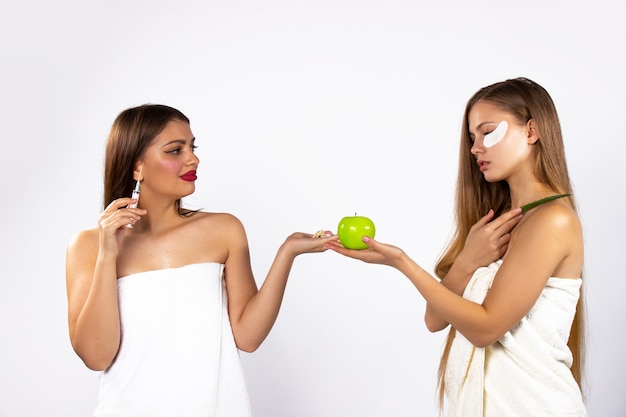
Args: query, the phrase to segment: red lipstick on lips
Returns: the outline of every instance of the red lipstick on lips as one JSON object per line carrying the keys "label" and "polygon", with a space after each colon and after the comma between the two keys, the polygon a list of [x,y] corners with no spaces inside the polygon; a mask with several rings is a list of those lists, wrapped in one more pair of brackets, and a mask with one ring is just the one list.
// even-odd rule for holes
{"label": "red lipstick on lips", "polygon": [[186,181],[195,181],[197,178],[196,170],[191,170],[179,177],[182,179]]}

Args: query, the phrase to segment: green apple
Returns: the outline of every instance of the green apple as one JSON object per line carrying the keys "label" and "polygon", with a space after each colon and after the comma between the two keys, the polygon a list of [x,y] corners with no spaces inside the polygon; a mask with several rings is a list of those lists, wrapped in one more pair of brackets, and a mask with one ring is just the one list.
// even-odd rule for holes
{"label": "green apple", "polygon": [[353,216],[349,216],[345,217],[339,222],[337,234],[341,243],[345,248],[358,250],[367,248],[368,246],[361,240],[363,236],[367,236],[373,238],[375,237],[375,226],[372,220],[363,216],[357,216],[356,214]]}

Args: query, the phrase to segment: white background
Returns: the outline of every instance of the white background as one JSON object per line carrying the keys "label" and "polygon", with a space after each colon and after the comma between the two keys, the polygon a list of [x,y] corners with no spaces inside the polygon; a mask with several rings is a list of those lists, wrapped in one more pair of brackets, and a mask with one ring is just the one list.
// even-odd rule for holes
{"label": "white background", "polygon": [[[616,417],[626,414],[623,320],[626,314],[624,265],[625,151],[623,125],[626,112],[624,7],[622,1],[508,2],[483,0],[426,2],[393,0],[369,1],[108,1],[36,0],[4,4],[0,13],[2,150],[0,154],[2,267],[0,294],[0,416],[89,416],[97,393],[97,374],[88,370],[70,348],[67,329],[64,265],[66,244],[77,230],[94,227],[102,206],[102,171],[105,140],[112,121],[122,109],[149,102],[173,105],[190,116],[201,162],[196,193],[186,201],[195,207],[233,213],[246,224],[256,279],[260,285],[279,245],[290,232],[335,229],[341,217],[357,212],[376,221],[377,239],[400,246],[429,270],[450,236],[460,123],[465,102],[478,88],[510,77],[526,76],[542,84],[551,94],[560,112],[569,164],[586,236],[586,282],[589,322],[588,407],[591,416]],[[256,417],[435,416],[436,369],[444,334],[429,334],[423,323],[424,302],[406,278],[390,268],[363,264],[329,252],[297,258],[278,322],[257,353],[241,354]]]}

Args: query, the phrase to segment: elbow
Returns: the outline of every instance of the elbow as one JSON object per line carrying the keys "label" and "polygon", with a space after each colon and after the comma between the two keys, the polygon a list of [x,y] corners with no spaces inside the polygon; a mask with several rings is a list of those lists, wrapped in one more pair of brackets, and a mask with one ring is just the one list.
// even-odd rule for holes
{"label": "elbow", "polygon": [[499,320],[492,318],[492,316],[487,315],[479,320],[473,320],[469,323],[465,323],[456,329],[474,346],[480,348],[484,348],[492,345],[502,338],[509,329],[506,325]]}
{"label": "elbow", "polygon": [[480,348],[484,348],[492,344],[485,339],[483,338],[470,338],[472,339],[468,339],[473,346]]}
{"label": "elbow", "polygon": [[424,317],[424,322],[426,327],[429,332],[434,333],[438,332],[448,327],[448,323],[443,320],[437,319],[427,312]]}
{"label": "elbow", "polygon": [[85,358],[80,358],[84,361],[83,362],[87,367],[88,368],[93,371],[104,371],[109,368],[113,361],[109,361],[101,359]]}
{"label": "elbow", "polygon": [[236,346],[239,350],[247,353],[251,353],[255,351],[259,348],[263,341],[263,339],[259,339],[251,335],[243,334],[239,334],[233,327],[233,334]]}
{"label": "elbow", "polygon": [[247,353],[252,353],[256,351],[258,347],[259,346],[254,347],[250,347],[246,346],[240,347],[238,345],[239,350],[240,350]]}
{"label": "elbow", "polygon": [[237,348],[242,351],[248,353],[252,353],[256,351],[260,346],[261,343],[256,343],[249,341],[245,342],[236,342]]}
{"label": "elbow", "polygon": [[492,331],[483,331],[481,332],[477,332],[468,336],[469,335],[464,335],[468,340],[473,345],[479,348],[484,348],[488,346],[492,345],[498,341],[503,335]]}
{"label": "elbow", "polygon": [[236,324],[231,322],[232,333],[237,349],[247,353],[253,353],[259,348],[269,333],[269,329],[265,331],[250,331],[247,327]]}
{"label": "elbow", "polygon": [[78,349],[75,348],[75,351],[84,363],[86,367],[93,371],[103,371],[109,368],[113,362],[114,356],[93,352],[90,353],[82,352]]}
{"label": "elbow", "polygon": [[100,350],[93,349],[89,350],[81,348],[82,347],[78,345],[74,345],[73,348],[76,353],[84,363],[86,367],[93,371],[103,371],[109,368],[112,364],[117,354],[117,349],[113,352],[107,352]]}
{"label": "elbow", "polygon": [[435,333],[440,331],[444,329],[448,326],[448,324],[443,322],[434,322],[430,320],[425,320],[425,324],[428,331],[432,333]]}

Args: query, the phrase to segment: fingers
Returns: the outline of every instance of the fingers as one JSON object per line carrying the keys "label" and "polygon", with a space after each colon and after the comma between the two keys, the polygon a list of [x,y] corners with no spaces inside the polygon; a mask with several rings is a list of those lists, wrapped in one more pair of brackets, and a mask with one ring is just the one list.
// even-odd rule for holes
{"label": "fingers", "polygon": [[145,209],[135,208],[129,208],[128,206],[134,202],[136,202],[136,199],[128,198],[120,198],[111,202],[101,214],[99,223],[101,228],[106,229],[112,228],[114,231],[124,226],[131,227],[138,222],[147,212]]}
{"label": "fingers", "polygon": [[[331,233],[333,232],[324,232],[324,236],[316,238],[314,235],[306,235],[307,237],[306,241],[313,242],[313,246],[311,251],[320,252],[326,251],[328,249],[327,244],[335,243],[338,242],[338,236]],[[308,244],[306,245],[311,245],[311,243],[304,242]]]}
{"label": "fingers", "polygon": [[493,219],[494,215],[494,210],[492,209],[490,209],[486,215],[480,218],[476,225],[477,226],[479,227],[484,225],[488,223]]}
{"label": "fingers", "polygon": [[123,197],[125,198],[120,198],[113,201],[106,207],[105,212],[108,212],[120,209],[128,206],[132,203],[138,201],[135,199],[129,198]]}
{"label": "fingers", "polygon": [[495,218],[495,212],[491,210],[473,225],[466,239],[466,244],[463,250],[464,257],[473,260],[470,262],[483,266],[504,255],[508,249],[508,246],[511,239],[511,232],[521,219],[522,217],[520,209],[516,208],[511,210],[507,211]]}
{"label": "fingers", "polygon": [[325,231],[321,230],[314,234],[299,232],[292,233],[285,241],[284,246],[287,250],[287,251],[295,256],[306,253],[314,253],[327,251],[328,247],[325,245],[330,242],[338,240],[338,236],[329,231]]}
{"label": "fingers", "polygon": [[101,217],[99,222],[101,229],[105,230],[109,229],[113,231],[125,226],[131,227],[139,221],[141,217],[134,213],[129,210],[119,210],[113,213],[104,213]]}
{"label": "fingers", "polygon": [[374,238],[367,236],[363,236],[361,240],[368,246],[368,248],[376,249],[380,244]]}
{"label": "fingers", "polygon": [[514,208],[502,214],[498,218],[493,219],[494,213],[492,209],[475,224],[472,228],[479,228],[488,224],[495,231],[505,226],[503,230],[499,231],[500,233],[512,230],[515,225],[521,220],[522,216],[522,212],[520,208]]}
{"label": "fingers", "polygon": [[365,236],[361,240],[369,247],[365,249],[349,249],[344,246],[338,239],[336,234],[331,241],[330,239],[324,246],[330,249],[347,256],[360,259],[363,256],[358,256],[370,251],[374,251],[379,244],[372,238]]}
{"label": "fingers", "polygon": [[338,240],[334,240],[328,242],[324,244],[324,247],[347,257],[357,259],[361,259],[360,255],[368,249],[360,250],[356,250],[345,248]]}
{"label": "fingers", "polygon": [[508,232],[512,230],[517,223],[521,220],[522,216],[520,208],[515,208],[504,213],[495,220],[493,221],[495,229],[501,229],[501,232]]}
{"label": "fingers", "polygon": [[511,234],[507,232],[508,233],[504,233],[499,237],[498,241],[500,246],[508,244],[511,238]]}
{"label": "fingers", "polygon": [[313,238],[326,238],[334,236],[332,235],[334,234],[330,231],[328,230],[318,230],[315,234],[311,235],[309,235]]}
{"label": "fingers", "polygon": [[490,209],[487,214],[482,217],[473,225],[472,224],[471,230],[477,230],[482,228],[489,224],[493,219],[495,213],[493,209]]}

